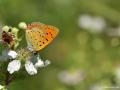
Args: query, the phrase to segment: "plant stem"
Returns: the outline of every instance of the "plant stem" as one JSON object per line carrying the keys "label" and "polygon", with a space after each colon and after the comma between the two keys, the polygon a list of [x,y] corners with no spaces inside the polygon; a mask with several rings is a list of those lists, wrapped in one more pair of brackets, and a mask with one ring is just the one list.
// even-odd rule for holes
{"label": "plant stem", "polygon": [[6,74],[5,85],[7,86],[7,90],[8,89],[10,82],[11,84],[12,78],[12,76],[8,73],[10,72],[6,72]]}

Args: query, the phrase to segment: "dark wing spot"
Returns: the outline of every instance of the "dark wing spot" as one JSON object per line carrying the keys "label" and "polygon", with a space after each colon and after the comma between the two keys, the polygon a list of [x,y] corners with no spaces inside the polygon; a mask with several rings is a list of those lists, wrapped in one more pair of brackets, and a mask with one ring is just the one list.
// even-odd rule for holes
{"label": "dark wing spot", "polygon": [[53,34],[50,32],[49,32],[51,36],[51,38],[53,38]]}
{"label": "dark wing spot", "polygon": [[53,38],[53,34],[51,34],[51,38]]}
{"label": "dark wing spot", "polygon": [[46,33],[47,35],[49,34],[47,33]]}
{"label": "dark wing spot", "polygon": [[48,41],[47,37],[46,40],[47,41]]}
{"label": "dark wing spot", "polygon": [[44,45],[44,42],[43,43]]}
{"label": "dark wing spot", "polygon": [[44,35],[41,34],[40,37],[44,38]]}

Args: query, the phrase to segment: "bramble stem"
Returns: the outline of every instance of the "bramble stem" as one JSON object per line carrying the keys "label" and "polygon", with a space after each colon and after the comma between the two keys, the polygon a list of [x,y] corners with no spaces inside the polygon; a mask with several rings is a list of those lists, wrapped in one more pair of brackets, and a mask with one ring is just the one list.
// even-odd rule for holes
{"label": "bramble stem", "polygon": [[8,73],[10,72],[6,72],[6,74],[5,85],[7,86],[7,90],[8,89],[10,82],[11,84],[12,78],[12,76]]}

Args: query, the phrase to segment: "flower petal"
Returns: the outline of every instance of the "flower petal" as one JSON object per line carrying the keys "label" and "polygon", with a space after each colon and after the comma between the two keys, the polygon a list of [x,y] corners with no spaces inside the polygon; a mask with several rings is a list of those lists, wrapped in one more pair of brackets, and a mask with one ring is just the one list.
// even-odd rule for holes
{"label": "flower petal", "polygon": [[8,65],[7,69],[10,74],[14,73],[14,72],[19,70],[21,65],[21,64],[20,60],[14,60],[12,61],[8,64]]}
{"label": "flower petal", "polygon": [[11,50],[8,52],[8,56],[12,57],[13,59],[17,57],[17,55],[18,55],[15,51]]}
{"label": "flower petal", "polygon": [[42,60],[38,60],[35,64],[35,68],[45,67],[44,66],[44,62]]}
{"label": "flower petal", "polygon": [[34,66],[32,62],[28,61],[26,61],[25,66],[26,72],[27,70],[28,74],[33,75],[37,74],[37,70]]}
{"label": "flower petal", "polygon": [[2,90],[4,87],[5,86],[0,85],[0,90]]}
{"label": "flower petal", "polygon": [[51,61],[47,60],[44,62],[44,65],[45,67],[49,65],[50,63],[51,65]]}

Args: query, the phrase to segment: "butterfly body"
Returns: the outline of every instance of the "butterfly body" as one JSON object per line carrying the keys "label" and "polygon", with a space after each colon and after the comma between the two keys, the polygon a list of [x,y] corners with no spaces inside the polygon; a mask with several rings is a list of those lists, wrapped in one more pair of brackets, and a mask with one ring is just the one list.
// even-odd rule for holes
{"label": "butterfly body", "polygon": [[26,37],[27,39],[28,45],[32,50],[33,51],[39,51],[45,47],[50,43],[53,41],[53,40],[57,35],[59,31],[56,27],[52,26],[39,23],[32,23],[33,24],[29,24],[27,27],[26,33]]}

